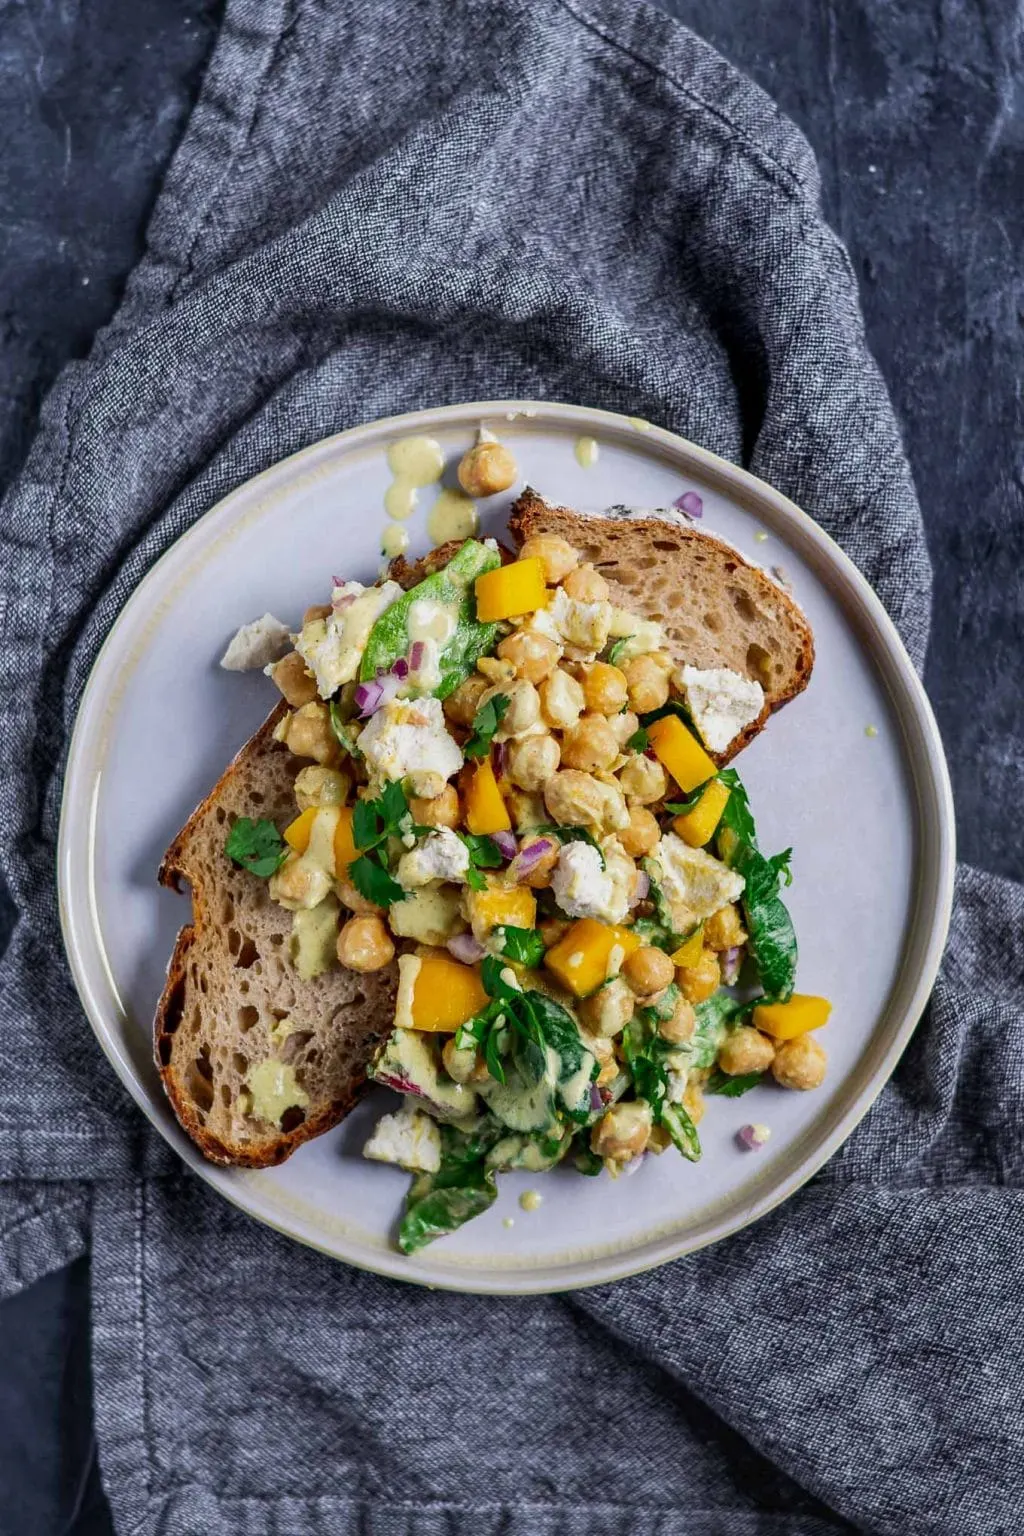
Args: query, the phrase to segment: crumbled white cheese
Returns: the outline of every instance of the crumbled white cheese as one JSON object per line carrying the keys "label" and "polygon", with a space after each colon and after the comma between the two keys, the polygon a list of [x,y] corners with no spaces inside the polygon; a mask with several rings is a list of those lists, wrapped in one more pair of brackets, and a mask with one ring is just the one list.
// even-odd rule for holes
{"label": "crumbled white cheese", "polygon": [[372,772],[378,780],[394,781],[402,779],[414,771],[438,773],[446,782],[462,767],[463,754],[447,730],[440,701],[433,696],[415,700],[394,700],[377,710],[360,733],[359,748]]}
{"label": "crumbled white cheese", "polygon": [[603,648],[609,636],[612,614],[612,605],[606,601],[587,602],[571,598],[563,588],[557,588],[547,611],[555,627],[563,641],[583,656],[593,657]]}
{"label": "crumbled white cheese", "polygon": [[240,627],[230,642],[220,661],[220,666],[226,670],[243,671],[264,668],[279,660],[292,646],[290,629],[268,611],[258,619]]}
{"label": "crumbled white cheese", "polygon": [[296,641],[296,648],[314,674],[320,696],[329,699],[340,687],[356,678],[362,656],[374,625],[380,616],[402,593],[401,587],[393,581],[386,581],[382,585],[366,588],[357,582],[349,582],[334,588],[331,614],[325,619],[314,619],[304,626]]}
{"label": "crumbled white cheese", "polygon": [[435,880],[455,882],[463,880],[469,868],[469,852],[464,842],[450,828],[442,828],[432,832],[417,846],[400,858],[397,873],[398,882],[407,890],[417,889]]}
{"label": "crumbled white cheese", "polygon": [[725,905],[738,899],[745,886],[743,877],[701,848],[691,848],[671,831],[662,836],[651,857],[655,876],[672,910],[675,927],[683,932],[687,927],[710,916]]}
{"label": "crumbled white cheese", "polygon": [[562,847],[557,864],[552,875],[552,890],[559,908],[568,916],[575,918],[590,917],[609,923],[622,923],[628,912],[629,893],[624,881],[616,878],[617,870],[611,866],[617,861],[606,859],[605,868],[598,849],[587,843],[573,842]]}
{"label": "crumbled white cheese", "polygon": [[439,1171],[441,1156],[441,1133],[437,1121],[419,1109],[407,1105],[397,1112],[382,1116],[362,1151],[365,1158],[395,1165],[413,1173],[431,1173]]}
{"label": "crumbled white cheese", "polygon": [[628,643],[617,653],[619,662],[634,657],[668,649],[668,641],[662,626],[654,620],[645,619],[627,609],[616,607],[612,609],[609,638],[627,639]]}
{"label": "crumbled white cheese", "polygon": [[713,752],[724,753],[736,736],[759,716],[764,704],[764,693],[760,684],[726,668],[702,670],[686,665],[675,672],[672,680],[685,697],[693,722],[706,746]]}

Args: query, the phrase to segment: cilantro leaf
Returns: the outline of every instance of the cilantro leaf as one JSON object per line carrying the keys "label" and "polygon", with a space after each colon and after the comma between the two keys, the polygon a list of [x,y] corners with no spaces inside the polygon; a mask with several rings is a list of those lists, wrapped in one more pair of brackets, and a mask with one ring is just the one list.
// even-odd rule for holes
{"label": "cilantro leaf", "polygon": [[357,848],[366,849],[374,847],[379,839],[379,818],[373,801],[357,799],[353,809],[353,839]]}
{"label": "cilantro leaf", "polygon": [[359,893],[377,906],[386,907],[404,899],[407,893],[392,877],[377,855],[365,854],[349,865],[349,877]]}
{"label": "cilantro leaf", "polygon": [[711,778],[700,785],[682,800],[664,803],[664,810],[674,815],[685,814],[693,810],[699,802],[712,780]]}
{"label": "cilantro leaf", "polygon": [[739,1097],[759,1085],[766,1076],[765,1072],[760,1072],[731,1076],[715,1067],[704,1086],[704,1092],[731,1098]]}
{"label": "cilantro leaf", "polygon": [[642,753],[646,751],[650,744],[648,730],[642,726],[626,740],[626,746],[631,752]]}
{"label": "cilantro leaf", "polygon": [[480,869],[490,869],[500,867],[504,861],[500,849],[492,837],[483,835],[459,833],[460,838],[466,847],[470,858],[470,865],[465,878],[471,889],[479,891],[486,888],[486,879],[479,873]]}
{"label": "cilantro leaf", "polygon": [[493,737],[498,730],[511,701],[508,696],[500,693],[493,696],[476,711],[473,722],[473,732],[463,747],[464,755],[468,758],[482,758],[488,754]]}
{"label": "cilantro leaf", "polygon": [[225,852],[232,861],[259,877],[268,878],[276,872],[284,861],[287,851],[276,826],[272,821],[264,819],[254,820],[247,817],[240,817],[231,828],[225,844]]}
{"label": "cilantro leaf", "polygon": [[541,963],[546,952],[543,937],[537,929],[525,928],[509,925],[503,925],[497,931],[501,941],[503,955],[515,962],[531,968],[537,968]]}

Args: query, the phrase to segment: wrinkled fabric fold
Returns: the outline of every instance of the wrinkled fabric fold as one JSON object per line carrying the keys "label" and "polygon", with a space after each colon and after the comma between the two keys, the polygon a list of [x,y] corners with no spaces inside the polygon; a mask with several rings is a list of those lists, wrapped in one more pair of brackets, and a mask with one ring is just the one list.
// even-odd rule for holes
{"label": "wrinkled fabric fold", "polygon": [[765,96],[682,26],[627,0],[379,0],[378,4],[230,0],[205,85],[150,222],[146,253],[89,359],[66,370],[43,408],[38,441],[0,519],[3,872],[19,916],[0,970],[0,1283],[12,1290],[92,1246],[97,1423],[103,1476],[119,1531],[256,1536],[343,1530],[379,1536],[598,1536],[841,1531],[989,1533],[1012,1526],[1024,1469],[1016,1342],[1022,1229],[1024,902],[1019,886],[962,868],[950,945],[932,1001],[894,1077],[850,1140],[809,1187],[750,1231],[656,1273],[578,1295],[517,1302],[430,1294],[345,1269],[259,1228],[182,1171],[121,1088],[89,1032],[62,957],[53,870],[63,764],[77,704],[103,636],[150,564],[225,493],[287,454],[352,424],[429,404],[509,397],[571,400],[648,418],[754,470],[795,500],[841,542],[879,592],[919,670],[929,638],[930,574],[919,509],[886,391],[866,347],[849,260],[820,214],[817,172],[808,145]]}

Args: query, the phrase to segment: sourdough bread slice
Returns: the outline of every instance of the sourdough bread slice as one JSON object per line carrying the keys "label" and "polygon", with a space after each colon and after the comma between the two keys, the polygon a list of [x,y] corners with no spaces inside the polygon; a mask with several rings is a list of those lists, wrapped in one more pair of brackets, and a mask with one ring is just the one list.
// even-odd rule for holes
{"label": "sourdough bread slice", "polygon": [[549,503],[528,487],[512,506],[508,525],[517,547],[538,533],[563,536],[604,576],[609,585],[611,601],[662,624],[674,659],[702,669],[728,668],[761,684],[766,702],[758,718],[732,741],[726,753],[710,754],[719,765],[728,762],[762,729],[770,714],[807,687],[814,660],[813,636],[806,618],[791,597],[765,571],[749,563],[735,548],[681,520],[677,522],[655,515],[591,516]]}
{"label": "sourdough bread slice", "polygon": [[[193,919],[179,934],[155,1020],[155,1055],[165,1089],[182,1126],[211,1161],[259,1168],[282,1162],[302,1143],[338,1123],[362,1095],[368,1065],[380,1041],[390,1032],[395,1007],[397,965],[363,976],[336,965],[311,982],[302,980],[288,958],[292,915],[269,899],[266,881],[234,865],[223,851],[228,832],[236,817],[269,818],[281,828],[296,815],[294,779],[304,763],[274,741],[271,733],[287,707],[282,702],[244,747],[168,849],[159,873],[160,883],[180,890],[183,880],[191,886]],[[256,1111],[271,1104],[267,1094],[252,1093],[251,1078],[271,1084],[277,1075],[285,1091],[279,1102],[304,1097],[271,1120]]]}

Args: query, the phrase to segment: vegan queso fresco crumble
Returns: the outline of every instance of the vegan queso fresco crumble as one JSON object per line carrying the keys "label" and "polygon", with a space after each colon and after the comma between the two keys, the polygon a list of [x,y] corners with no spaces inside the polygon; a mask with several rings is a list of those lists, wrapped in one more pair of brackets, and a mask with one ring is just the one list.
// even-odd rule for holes
{"label": "vegan queso fresco crumble", "polygon": [[295,815],[288,825],[238,818],[227,835],[226,855],[267,882],[270,898],[291,913],[290,961],[307,981],[338,965],[363,974],[398,964],[395,1024],[370,1067],[372,1078],[404,1095],[402,1107],[381,1117],[364,1149],[366,1157],[401,1166],[414,1175],[398,1243],[410,1253],[489,1208],[501,1170],[542,1171],[564,1161],[585,1175],[632,1172],[646,1155],[674,1150],[696,1162],[706,1095],[741,1095],[770,1079],[785,1088],[813,1089],[825,1078],[826,1054],[812,1033],[829,1018],[827,1000],[795,992],[797,944],[781,891],[790,882],[789,853],[764,854],[741,778],[715,762],[763,710],[762,686],[732,670],[676,664],[660,625],[613,604],[605,578],[562,537],[528,537],[513,563],[503,564],[496,543],[468,539],[447,564],[412,588],[336,580],[329,604],[309,611],[289,653],[267,668],[289,707],[274,733],[305,764],[295,778]]}

